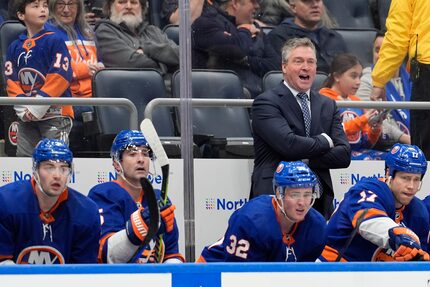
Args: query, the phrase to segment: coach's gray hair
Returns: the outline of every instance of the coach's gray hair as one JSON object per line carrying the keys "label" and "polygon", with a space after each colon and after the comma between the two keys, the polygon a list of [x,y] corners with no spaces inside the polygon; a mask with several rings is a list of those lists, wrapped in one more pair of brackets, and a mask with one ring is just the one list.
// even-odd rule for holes
{"label": "coach's gray hair", "polygon": [[294,38],[290,39],[286,42],[282,48],[282,63],[286,63],[292,50],[293,50],[299,47],[311,47],[314,52],[316,56],[316,50],[315,46],[309,38],[304,37],[302,38]]}

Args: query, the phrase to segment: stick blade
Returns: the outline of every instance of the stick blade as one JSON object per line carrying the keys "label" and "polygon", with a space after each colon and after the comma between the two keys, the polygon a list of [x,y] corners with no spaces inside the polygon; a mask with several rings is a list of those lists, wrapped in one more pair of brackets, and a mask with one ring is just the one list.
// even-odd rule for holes
{"label": "stick blade", "polygon": [[155,129],[151,120],[146,118],[141,122],[140,127],[141,130],[149,144],[152,150],[156,156],[158,161],[161,167],[162,166],[169,165],[169,161],[166,153],[164,149],[157,133]]}

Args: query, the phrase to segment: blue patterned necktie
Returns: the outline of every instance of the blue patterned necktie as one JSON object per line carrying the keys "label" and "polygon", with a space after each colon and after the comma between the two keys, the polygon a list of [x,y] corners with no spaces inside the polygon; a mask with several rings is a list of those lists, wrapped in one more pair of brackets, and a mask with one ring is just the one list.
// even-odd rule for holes
{"label": "blue patterned necktie", "polygon": [[309,137],[310,135],[311,121],[311,117],[309,109],[307,102],[308,95],[305,93],[298,93],[297,96],[299,98],[305,126],[306,136]]}

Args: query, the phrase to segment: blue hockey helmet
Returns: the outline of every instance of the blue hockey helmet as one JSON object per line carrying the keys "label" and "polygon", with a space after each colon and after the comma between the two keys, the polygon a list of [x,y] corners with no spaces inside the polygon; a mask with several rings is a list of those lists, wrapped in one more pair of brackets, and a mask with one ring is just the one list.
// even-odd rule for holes
{"label": "blue hockey helmet", "polygon": [[300,161],[291,162],[281,161],[275,171],[273,180],[273,184],[275,192],[275,194],[278,187],[283,187],[279,190],[283,193],[286,188],[312,188],[314,192],[317,192],[316,188],[317,184],[317,180],[316,176],[310,168],[304,163]]}
{"label": "blue hockey helmet", "polygon": [[[113,142],[112,145],[110,154],[112,158],[116,160],[120,160],[122,156],[123,151],[129,147],[140,147],[142,146],[147,148],[150,150],[150,146],[147,141],[142,132],[137,130],[123,130],[118,133]],[[150,151],[150,156],[152,159],[152,152]]]}
{"label": "blue hockey helmet", "polygon": [[389,168],[389,175],[393,178],[396,171],[400,171],[409,173],[422,174],[423,177],[426,172],[427,166],[427,161],[425,156],[419,147],[414,145],[400,144],[396,143],[391,149],[386,158],[385,162],[386,168]]}
{"label": "blue hockey helmet", "polygon": [[61,140],[57,139],[49,139],[45,138],[40,141],[39,142],[34,149],[32,157],[33,159],[33,168],[37,167],[41,162],[50,160],[55,161],[66,162],[71,168],[73,159],[73,154],[65,142]]}

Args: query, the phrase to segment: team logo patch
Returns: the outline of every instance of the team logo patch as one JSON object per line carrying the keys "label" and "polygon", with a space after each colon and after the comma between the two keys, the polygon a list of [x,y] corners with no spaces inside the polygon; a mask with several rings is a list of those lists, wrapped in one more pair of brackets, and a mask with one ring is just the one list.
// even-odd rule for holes
{"label": "team logo patch", "polygon": [[400,148],[399,146],[394,146],[391,151],[391,154],[394,154],[398,152]]}
{"label": "team logo patch", "polygon": [[53,247],[40,245],[41,246],[31,246],[26,248],[22,250],[18,256],[16,263],[19,264],[66,264],[63,256],[58,250]]}
{"label": "team logo patch", "polygon": [[18,127],[18,123],[19,122],[15,121],[11,123],[8,129],[8,138],[10,143],[15,146],[17,145],[17,137]]}
{"label": "team logo patch", "polygon": [[283,164],[279,164],[276,170],[276,173],[280,173],[283,169],[284,168],[284,164],[282,163]]}

